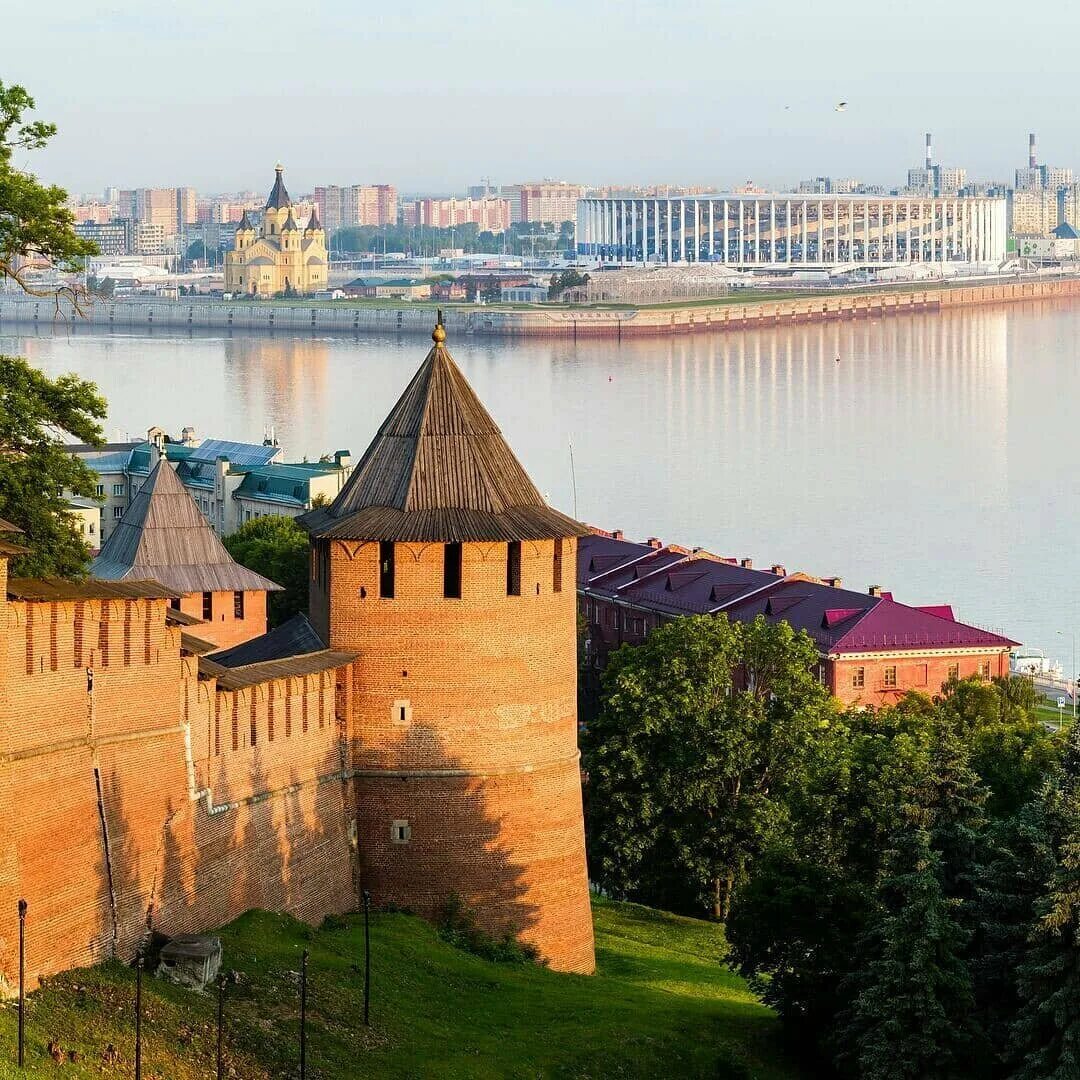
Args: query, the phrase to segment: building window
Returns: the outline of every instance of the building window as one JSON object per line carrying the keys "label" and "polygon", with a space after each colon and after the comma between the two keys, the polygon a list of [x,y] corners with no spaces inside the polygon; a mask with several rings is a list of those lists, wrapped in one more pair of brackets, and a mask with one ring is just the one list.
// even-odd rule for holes
{"label": "building window", "polygon": [[506,587],[507,595],[514,596],[521,596],[521,545],[519,541],[510,541],[507,546],[506,579]]}
{"label": "building window", "polygon": [[991,664],[989,660],[984,662],[980,662],[979,667],[979,674],[984,679],[989,680],[991,676]]}
{"label": "building window", "polygon": [[852,687],[855,689],[862,689],[865,685],[865,668],[861,666],[855,668],[852,673]]}
{"label": "building window", "polygon": [[895,688],[897,685],[897,670],[896,666],[886,666],[883,672],[883,685],[887,688]]}
{"label": "building window", "polygon": [[124,496],[124,484],[120,483],[121,484],[113,484],[113,496]]}
{"label": "building window", "polygon": [[174,597],[170,599],[170,607],[174,610],[179,611],[181,602],[179,597]]}
{"label": "building window", "polygon": [[461,598],[462,592],[462,544],[457,542],[444,544],[444,598]]}
{"label": "building window", "polygon": [[96,495],[99,497],[104,497],[105,491],[104,484],[96,484]]}
{"label": "building window", "polygon": [[553,557],[553,592],[558,593],[562,592],[563,560],[563,540],[557,537],[554,542]]}
{"label": "building window", "polygon": [[123,514],[123,506],[114,506],[113,511],[113,515],[116,520],[122,518]]}
{"label": "building window", "polygon": [[411,830],[408,820],[393,820],[391,823],[391,842],[398,844],[404,844],[409,843],[411,836]]}
{"label": "building window", "polygon": [[234,618],[241,620],[245,618],[245,592],[238,590],[233,593],[234,607]]}
{"label": "building window", "polygon": [[380,542],[379,549],[379,595],[383,598],[393,598],[395,594],[395,554],[393,542]]}
{"label": "building window", "polygon": [[392,722],[396,724],[407,724],[411,723],[412,717],[410,700],[405,699],[394,700],[392,708]]}
{"label": "building window", "polygon": [[213,614],[213,603],[212,605],[213,595],[211,591],[202,592],[202,617],[204,621],[211,621]]}
{"label": "building window", "polygon": [[89,535],[93,536],[96,531],[96,527],[94,523],[90,522],[88,526]]}
{"label": "building window", "polygon": [[948,681],[959,681],[959,663],[953,663],[948,666],[948,673],[947,677]]}

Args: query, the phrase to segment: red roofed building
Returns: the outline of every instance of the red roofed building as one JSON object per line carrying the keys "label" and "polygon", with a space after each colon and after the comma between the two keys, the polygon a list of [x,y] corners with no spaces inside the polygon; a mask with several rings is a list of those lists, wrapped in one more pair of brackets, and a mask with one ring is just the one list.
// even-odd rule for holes
{"label": "red roofed building", "polygon": [[893,703],[910,690],[934,694],[951,678],[1008,676],[1010,649],[1017,644],[1007,638],[957,621],[949,605],[912,607],[899,603],[875,586],[864,594],[842,588],[839,578],[820,579],[804,574],[788,574],[783,565],[756,570],[749,559],[722,558],[704,551],[663,544],[654,539],[643,543],[627,542],[620,533],[593,532],[579,543],[578,584],[580,610],[589,624],[588,652],[593,672],[604,668],[609,653],[623,643],[640,644],[652,629],[683,614],[723,614],[733,621],[750,621],[760,615],[806,631],[820,649],[819,679],[843,703],[875,705]]}

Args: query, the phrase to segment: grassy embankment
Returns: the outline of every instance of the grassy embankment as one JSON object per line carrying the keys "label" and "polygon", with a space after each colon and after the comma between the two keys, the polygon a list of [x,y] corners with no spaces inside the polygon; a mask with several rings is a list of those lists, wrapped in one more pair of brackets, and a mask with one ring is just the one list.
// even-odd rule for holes
{"label": "grassy embankment", "polygon": [[[332,1080],[359,1077],[520,1078],[711,1077],[789,1080],[799,1074],[781,1055],[777,1020],[722,963],[726,948],[721,928],[635,906],[599,902],[594,907],[599,973],[591,977],[557,974],[537,966],[490,963],[445,943],[433,927],[407,914],[381,913],[372,919],[372,1027],[362,1024],[363,921],[354,915],[314,930],[283,916],[253,911],[221,930],[227,966],[242,974],[228,1001],[226,1073],[237,1080],[277,1080],[297,1074],[298,1012],[297,977],[302,949],[310,949],[308,1077]],[[130,969],[113,964],[61,975],[31,997],[27,1012],[28,1068],[20,1074],[13,1066],[16,1011],[9,1005],[0,1010],[0,1077],[128,1077],[132,1075],[134,978]],[[148,978],[144,982],[144,1078],[190,1080],[214,1076],[215,999]],[[61,1064],[47,1050],[54,1039]]]}

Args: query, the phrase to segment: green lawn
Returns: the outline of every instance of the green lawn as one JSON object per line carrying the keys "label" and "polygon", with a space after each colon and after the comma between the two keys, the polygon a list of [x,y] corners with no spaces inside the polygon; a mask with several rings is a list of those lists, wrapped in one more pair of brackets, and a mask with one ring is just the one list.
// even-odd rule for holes
{"label": "green lawn", "polygon": [[[494,965],[444,943],[430,925],[406,914],[377,914],[372,923],[373,985],[372,1027],[362,1026],[362,919],[351,916],[315,931],[285,916],[252,911],[221,931],[228,967],[241,971],[241,983],[229,993],[226,1073],[235,1080],[294,1077],[298,1028],[297,972],[303,947],[311,950],[308,1077],[332,1080],[356,1077],[539,1078],[721,1077],[790,1080],[800,1074],[780,1055],[778,1021],[721,962],[727,948],[720,927],[635,906],[598,901],[594,907],[599,973],[591,977],[557,974],[533,965]],[[133,979],[131,970],[113,964],[61,975],[32,997],[27,1012],[28,1068],[21,1074],[13,1066],[16,1011],[9,1004],[0,1010],[0,1077],[128,1077],[133,1075]],[[214,1076],[214,999],[148,978],[144,984],[144,1077],[177,1080]],[[76,1056],[58,1066],[46,1050],[51,1039]]]}

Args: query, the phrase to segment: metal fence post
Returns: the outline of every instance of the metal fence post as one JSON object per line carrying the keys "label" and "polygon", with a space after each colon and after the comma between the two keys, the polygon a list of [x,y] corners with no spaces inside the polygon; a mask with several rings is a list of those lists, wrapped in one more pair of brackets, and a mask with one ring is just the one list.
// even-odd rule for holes
{"label": "metal fence post", "polygon": [[306,1080],[306,1022],[307,1000],[307,980],[308,950],[305,949],[302,954],[300,985],[300,1080]]}
{"label": "metal fence post", "polygon": [[21,1070],[24,1066],[25,995],[24,981],[25,977],[25,924],[28,905],[26,899],[19,899],[18,904],[19,928],[19,962],[18,1015],[17,1054],[18,1066]]}
{"label": "metal fence post", "polygon": [[218,981],[217,1023],[216,1070],[217,1080],[224,1080],[223,1041],[224,1011],[224,991],[226,978],[224,974],[220,974]]}
{"label": "metal fence post", "polygon": [[370,1026],[369,1014],[370,994],[370,893],[365,889],[363,893],[365,950],[364,985],[364,1026]]}
{"label": "metal fence post", "polygon": [[141,1080],[142,1072],[141,1023],[142,1017],[142,980],[143,958],[141,946],[136,962],[135,1027],[135,1080]]}

